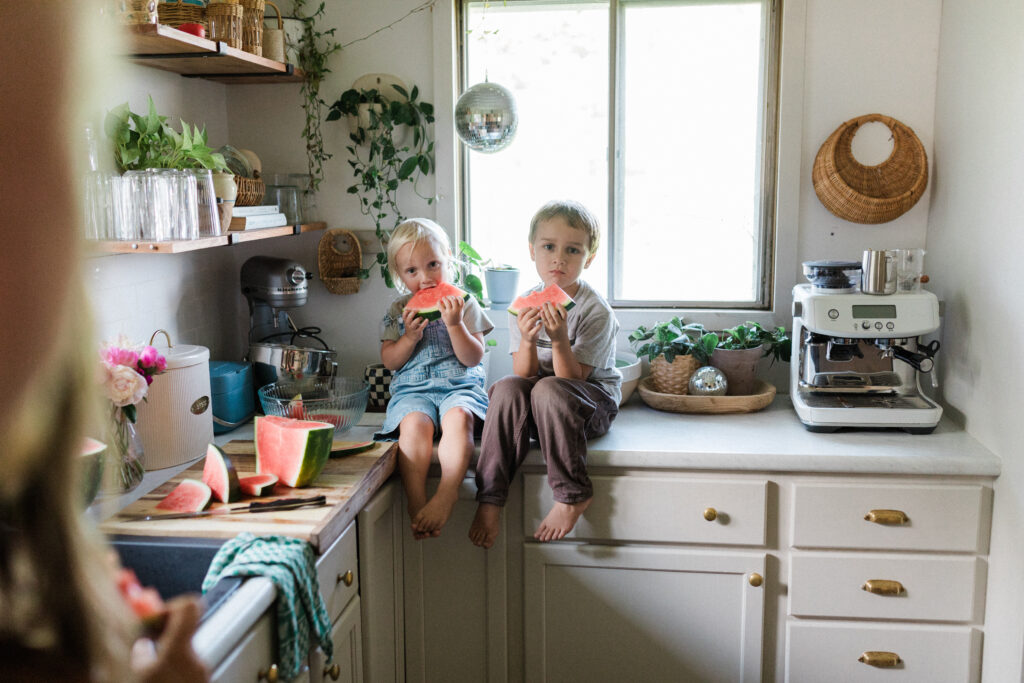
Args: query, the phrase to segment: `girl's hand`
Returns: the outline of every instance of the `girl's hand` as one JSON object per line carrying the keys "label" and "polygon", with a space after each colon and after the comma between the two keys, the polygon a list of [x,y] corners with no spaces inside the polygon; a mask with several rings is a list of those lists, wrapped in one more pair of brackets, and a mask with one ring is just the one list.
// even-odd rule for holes
{"label": "girl's hand", "polygon": [[425,318],[418,316],[415,311],[404,309],[402,314],[405,330],[404,336],[408,337],[413,342],[418,342],[422,339],[424,329],[429,321]]}
{"label": "girl's hand", "polygon": [[562,306],[553,304],[549,302],[545,302],[540,310],[540,318],[547,333],[552,343],[561,342],[568,342],[567,317],[567,312]]}
{"label": "girl's hand", "polygon": [[439,302],[439,307],[441,314],[441,319],[448,328],[459,325],[462,322],[465,302],[460,296],[451,295],[442,298]]}
{"label": "girl's hand", "polygon": [[132,651],[132,665],[142,683],[171,683],[181,681],[200,682],[209,680],[209,674],[192,647],[192,638],[198,627],[201,611],[199,604],[194,598],[182,597],[167,602],[168,612],[166,624],[162,633],[155,643],[143,639],[137,642]]}
{"label": "girl's hand", "polygon": [[529,308],[522,312],[517,318],[517,324],[523,341],[531,345],[535,344],[538,338],[542,327],[541,310],[537,308]]}

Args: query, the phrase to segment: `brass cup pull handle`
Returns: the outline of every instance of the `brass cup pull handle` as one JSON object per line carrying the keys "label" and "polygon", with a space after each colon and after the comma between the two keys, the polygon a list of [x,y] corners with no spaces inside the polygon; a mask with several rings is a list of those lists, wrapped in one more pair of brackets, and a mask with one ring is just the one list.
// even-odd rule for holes
{"label": "brass cup pull handle", "polygon": [[899,581],[878,579],[872,579],[866,581],[861,587],[862,590],[878,595],[899,595],[905,592],[905,589]]}
{"label": "brass cup pull handle", "polygon": [[716,509],[712,507],[707,507],[703,512],[703,518],[707,521],[711,522],[716,520],[718,516],[718,513]]}
{"label": "brass cup pull handle", "polygon": [[341,671],[340,668],[340,664],[335,663],[331,666],[325,668],[323,673],[325,677],[330,677],[331,680],[336,681],[340,678]]}
{"label": "brass cup pull handle", "polygon": [[258,681],[267,681],[267,683],[278,683],[279,677],[278,667],[276,664],[272,664],[267,670],[260,670],[258,673]]}
{"label": "brass cup pull handle", "polygon": [[878,524],[885,525],[902,525],[906,524],[910,521],[908,516],[902,510],[880,509],[873,509],[863,518],[867,521]]}
{"label": "brass cup pull handle", "polygon": [[347,586],[351,586],[354,580],[354,576],[353,571],[349,570],[341,574],[337,575],[336,583],[343,583]]}
{"label": "brass cup pull handle", "polygon": [[903,661],[897,653],[882,651],[864,651],[857,660],[867,665],[882,668],[893,668],[903,663]]}

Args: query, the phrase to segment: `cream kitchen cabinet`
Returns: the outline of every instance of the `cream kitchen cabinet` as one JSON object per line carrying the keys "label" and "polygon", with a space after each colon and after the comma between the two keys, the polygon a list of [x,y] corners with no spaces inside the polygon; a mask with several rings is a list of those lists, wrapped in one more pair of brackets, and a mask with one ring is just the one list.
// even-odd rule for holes
{"label": "cream kitchen cabinet", "polygon": [[273,607],[260,617],[248,631],[241,641],[216,668],[211,674],[211,683],[250,683],[262,681],[276,681],[278,676],[278,666],[275,660],[276,646],[276,621]]}

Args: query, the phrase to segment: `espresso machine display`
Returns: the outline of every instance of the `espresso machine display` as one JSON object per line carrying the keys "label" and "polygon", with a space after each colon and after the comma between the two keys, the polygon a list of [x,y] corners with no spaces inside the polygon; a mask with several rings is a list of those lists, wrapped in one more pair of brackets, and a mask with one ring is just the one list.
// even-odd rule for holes
{"label": "espresso machine display", "polygon": [[804,263],[804,272],[812,284],[799,284],[794,288],[791,378],[791,398],[798,416],[810,431],[834,431],[842,427],[897,428],[912,433],[931,433],[942,415],[941,407],[921,392],[920,375],[931,373],[940,342],[922,343],[919,338],[940,328],[939,305],[935,294],[919,289],[880,296],[863,292],[859,287],[861,264],[855,262],[817,261]]}

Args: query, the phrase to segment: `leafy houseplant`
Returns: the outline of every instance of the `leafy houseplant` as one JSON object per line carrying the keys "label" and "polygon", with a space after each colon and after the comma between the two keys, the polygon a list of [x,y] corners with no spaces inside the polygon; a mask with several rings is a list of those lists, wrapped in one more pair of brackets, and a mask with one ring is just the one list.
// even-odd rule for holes
{"label": "leafy houseplant", "polygon": [[790,347],[790,340],[783,327],[777,327],[773,330],[766,329],[757,323],[750,321],[722,331],[721,338],[711,358],[711,364],[720,369],[727,377],[729,395],[748,395],[754,393],[758,361],[762,358],[772,355],[772,363],[780,359],[789,361]]}
{"label": "leafy houseplant", "polygon": [[325,152],[321,128],[323,117],[323,108],[326,104],[320,97],[320,90],[324,77],[331,71],[327,66],[328,59],[342,48],[334,39],[335,27],[322,31],[317,28],[317,20],[323,17],[326,3],[321,2],[311,14],[306,14],[306,0],[294,0],[294,12],[303,22],[303,31],[298,44],[298,66],[305,73],[301,88],[305,118],[302,135],[306,141],[307,161],[310,180],[308,191],[315,192],[324,177],[323,164],[334,155]]}
{"label": "leafy houseplant", "polygon": [[647,357],[650,362],[650,376],[654,391],[671,394],[688,394],[689,379],[698,367],[708,364],[711,355],[718,342],[718,336],[707,331],[699,324],[684,324],[682,318],[675,316],[669,320],[657,322],[650,328],[640,326],[629,335],[628,339],[637,357]]}
{"label": "leafy houseplant", "polygon": [[117,165],[120,171],[160,168],[181,169],[209,169],[215,172],[227,170],[223,156],[213,151],[207,144],[206,130],[181,121],[182,132],[177,132],[167,122],[167,117],[158,115],[151,96],[147,115],[137,114],[131,111],[127,102],[108,112],[105,123],[106,136],[114,142],[114,154]]}
{"label": "leafy houseplant", "polygon": [[[375,89],[348,89],[330,106],[327,121],[336,120],[344,116],[355,117],[355,129],[350,131],[351,145],[346,147],[356,182],[347,189],[348,193],[358,195],[361,212],[373,219],[376,235],[382,247],[375,260],[388,287],[394,287],[387,265],[386,246],[392,230],[405,218],[398,205],[398,190],[403,182],[408,182],[417,194],[431,204],[434,198],[421,196],[416,188],[419,178],[435,171],[434,143],[430,136],[429,124],[434,122],[433,104],[418,100],[419,91],[415,85],[410,92],[397,85],[391,85],[394,92],[382,93]],[[414,137],[411,145],[401,143],[403,126],[410,128]],[[371,270],[362,268],[360,277],[367,278]]]}
{"label": "leafy houseplant", "polygon": [[476,270],[484,272],[487,283],[487,291],[492,303],[509,303],[515,298],[519,269],[502,263],[496,263],[493,259],[484,259],[471,245],[464,241],[459,241],[458,245],[459,249],[458,260],[465,268],[467,272],[462,276],[462,283],[483,305],[483,284],[478,276],[471,271]]}

